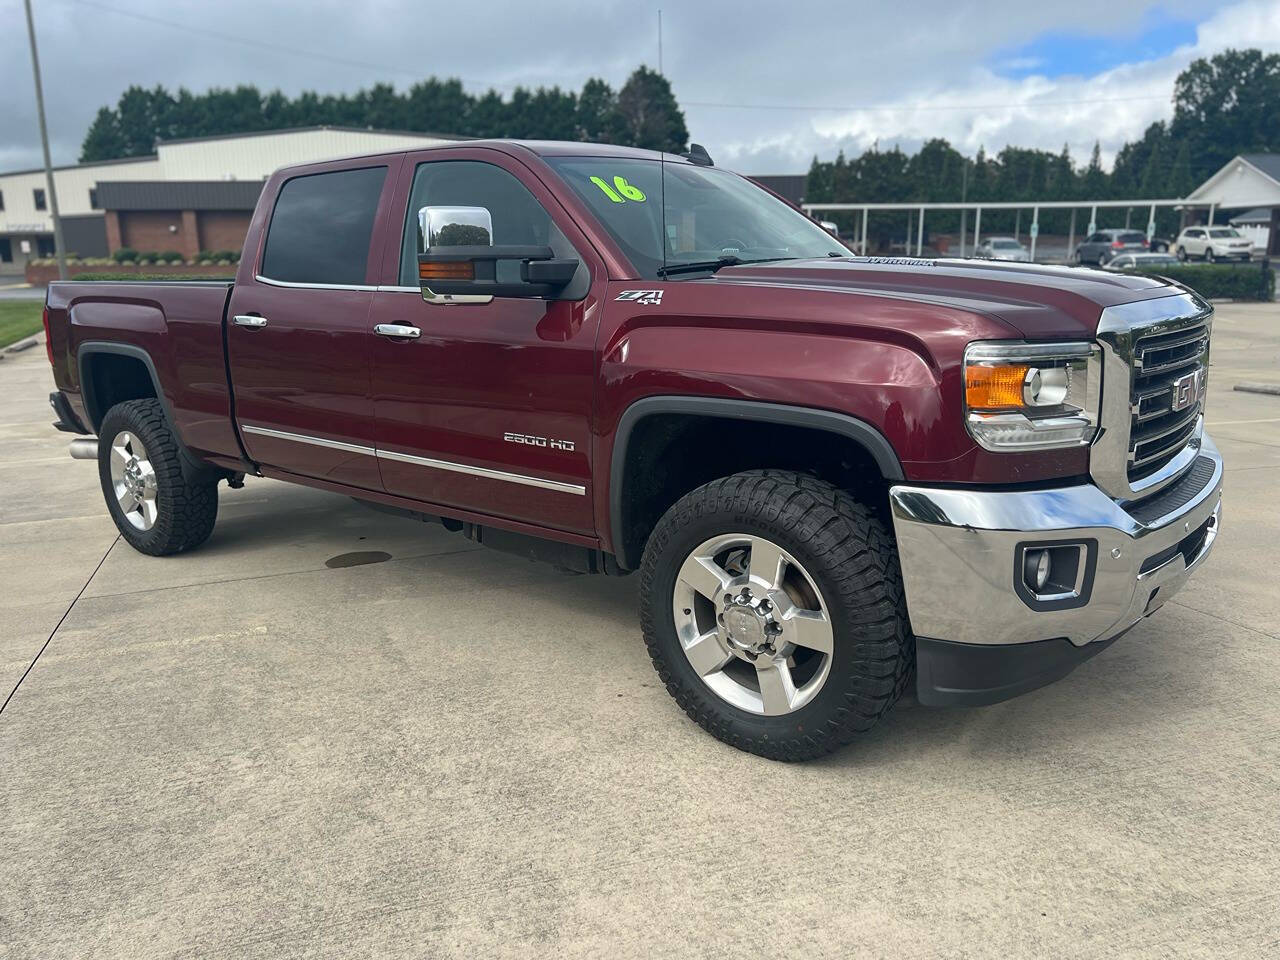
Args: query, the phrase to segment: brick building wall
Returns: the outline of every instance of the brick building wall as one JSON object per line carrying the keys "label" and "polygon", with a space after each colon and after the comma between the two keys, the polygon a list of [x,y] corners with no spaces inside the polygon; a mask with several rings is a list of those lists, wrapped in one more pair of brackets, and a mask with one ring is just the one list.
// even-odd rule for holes
{"label": "brick building wall", "polygon": [[[181,211],[119,211],[120,245],[144,252],[160,252],[174,250],[187,254],[191,239],[183,235],[183,216]],[[193,249],[189,251],[193,256],[197,250]]]}
{"label": "brick building wall", "polygon": [[197,214],[199,226],[199,249],[208,250],[241,250],[243,245],[252,215],[251,211],[202,211]]}

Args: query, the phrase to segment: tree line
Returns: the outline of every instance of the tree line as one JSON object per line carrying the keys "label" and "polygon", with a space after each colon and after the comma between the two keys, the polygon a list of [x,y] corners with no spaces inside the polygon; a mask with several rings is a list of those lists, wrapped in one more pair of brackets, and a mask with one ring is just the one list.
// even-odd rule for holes
{"label": "tree line", "polygon": [[[915,154],[874,146],[857,157],[812,162],[805,197],[813,202],[1037,201],[1183,197],[1239,152],[1280,150],[1280,55],[1233,49],[1192,63],[1176,79],[1173,92],[1174,118],[1150,125],[1140,138],[1122,146],[1110,171],[1104,170],[1096,142],[1089,160],[1080,166],[1065,146],[1059,153],[1010,145],[991,156],[983,149],[969,159],[942,138],[931,139]],[[508,98],[493,90],[470,95],[458,79],[424,79],[402,92],[385,83],[347,95],[304,92],[292,98],[278,90],[264,94],[252,85],[197,93],[131,86],[113,107],[102,107],[84,139],[80,160],[88,162],[151,154],[159,140],[325,125],[456,134],[466,136],[578,140],[683,152],[689,138],[684,117],[667,79],[640,65],[617,92],[603,79],[592,78],[577,93],[556,87],[516,88]],[[1027,228],[1029,213],[983,211],[983,233]],[[1041,231],[1066,233],[1070,215],[1067,211],[1043,211]],[[896,214],[872,217],[872,229],[886,234],[905,230],[905,218]],[[928,216],[926,226],[939,231],[958,230],[959,214],[939,213]],[[1165,234],[1178,228],[1178,212],[1160,211],[1156,229]],[[1123,226],[1125,211],[1099,213],[1099,226]],[[857,213],[835,217],[845,229],[855,229]],[[1146,211],[1134,209],[1134,227],[1145,228]]]}
{"label": "tree line", "polygon": [[[1059,153],[1009,146],[990,156],[981,148],[974,158],[965,157],[944,139],[930,139],[916,154],[875,146],[852,160],[841,154],[832,161],[812,160],[805,198],[812,202],[940,202],[961,200],[994,202],[1181,198],[1188,194],[1238,153],[1280,150],[1280,55],[1251,50],[1231,50],[1192,62],[1176,79],[1173,92],[1174,117],[1150,125],[1140,139],[1125,144],[1118,152],[1111,171],[1104,170],[1097,142],[1087,163],[1079,167],[1065,145]],[[1019,221],[1025,237],[1031,211],[983,211],[983,233],[1012,232]],[[905,214],[872,215],[869,228],[883,239],[905,231]],[[1067,233],[1070,223],[1070,211],[1040,211],[1041,232]],[[958,230],[959,213],[930,213],[925,226],[941,232]],[[1177,230],[1180,214],[1175,210],[1157,211],[1157,231],[1165,235]],[[1125,226],[1125,209],[1098,212],[1098,226]],[[837,220],[846,230],[860,230],[860,213],[838,215]],[[1149,208],[1134,207],[1132,226],[1145,230]],[[1077,218],[1077,236],[1087,228],[1087,211],[1084,219]]]}
{"label": "tree line", "polygon": [[681,152],[689,140],[684,118],[665,76],[640,65],[617,92],[604,79],[590,78],[578,93],[556,87],[517,88],[506,98],[493,89],[478,95],[467,93],[458,79],[425,79],[400,92],[387,83],[349,94],[320,94],[307,90],[292,98],[277,90],[264,94],[252,84],[194,94],[182,87],[175,94],[162,87],[129,86],[114,107],[101,107],[83,141],[79,161],[86,163],[153,154],[157,141],[324,125],[452,134],[462,136],[603,142]]}

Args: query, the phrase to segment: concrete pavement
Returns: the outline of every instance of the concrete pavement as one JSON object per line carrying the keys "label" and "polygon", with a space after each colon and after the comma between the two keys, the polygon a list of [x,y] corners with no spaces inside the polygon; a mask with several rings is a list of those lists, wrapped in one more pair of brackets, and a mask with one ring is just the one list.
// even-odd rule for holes
{"label": "concrete pavement", "polygon": [[[1224,531],[1211,561],[1173,602],[1063,682],[1003,705],[971,711],[933,711],[905,702],[866,741],[822,762],[782,766],[724,747],[686,719],[651,671],[638,630],[634,579],[572,577],[479,548],[439,528],[382,516],[341,497],[262,480],[223,493],[218,528],[207,546],[181,558],[148,559],[116,541],[91,465],[66,458],[66,438],[48,427],[50,378],[42,349],[0,363],[0,699],[30,670],[0,718],[0,957],[348,956],[1261,957],[1280,953],[1280,600],[1272,582],[1280,553],[1280,398],[1230,392],[1239,379],[1280,381],[1280,306],[1219,307],[1208,418],[1229,463]],[[348,551],[386,551],[388,562],[330,570],[324,561]],[[42,656],[31,661],[79,594]]]}

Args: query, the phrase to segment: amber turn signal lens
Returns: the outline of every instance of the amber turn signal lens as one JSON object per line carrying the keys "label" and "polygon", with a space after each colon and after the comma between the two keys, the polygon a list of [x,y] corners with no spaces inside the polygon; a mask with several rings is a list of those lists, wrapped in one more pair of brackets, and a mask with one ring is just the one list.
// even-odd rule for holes
{"label": "amber turn signal lens", "polygon": [[474,263],[466,261],[457,261],[453,262],[419,262],[419,275],[421,280],[474,280]]}
{"label": "amber turn signal lens", "polygon": [[965,376],[966,402],[970,409],[983,410],[1024,407],[1023,388],[1024,381],[1030,368],[1026,365],[971,365],[966,368]]}

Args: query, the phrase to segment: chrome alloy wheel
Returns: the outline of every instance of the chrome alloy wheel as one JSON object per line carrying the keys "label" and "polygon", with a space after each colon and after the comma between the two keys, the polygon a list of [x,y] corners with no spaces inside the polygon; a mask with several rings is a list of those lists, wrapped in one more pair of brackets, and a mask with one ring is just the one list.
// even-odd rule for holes
{"label": "chrome alloy wheel", "polygon": [[802,708],[816,696],[830,672],[834,639],[831,618],[816,584],[794,557],[768,539],[748,534],[724,534],[703,542],[686,557],[677,575],[673,597],[673,613],[678,637],[685,656],[703,682],[723,700],[750,713],[773,716],[784,715]]}
{"label": "chrome alloy wheel", "polygon": [[118,433],[110,445],[109,464],[113,490],[122,513],[131,525],[140,531],[149,531],[157,520],[157,485],[156,474],[143,445],[136,435],[126,430]]}

